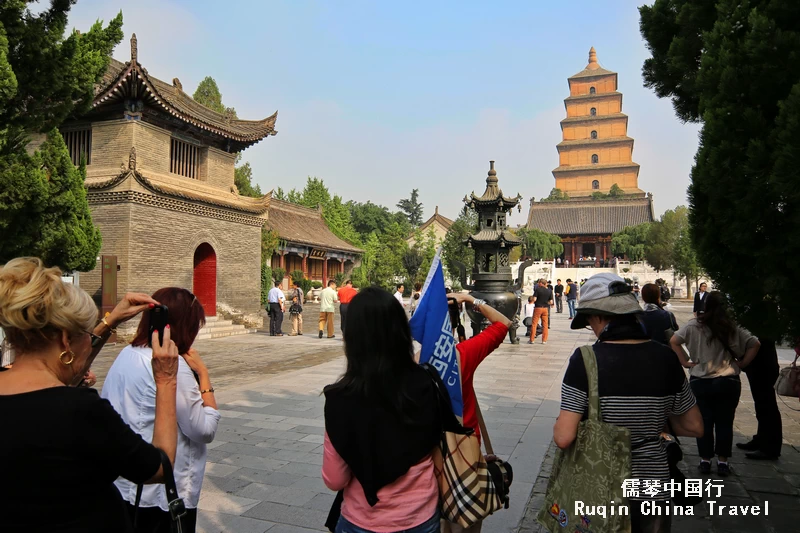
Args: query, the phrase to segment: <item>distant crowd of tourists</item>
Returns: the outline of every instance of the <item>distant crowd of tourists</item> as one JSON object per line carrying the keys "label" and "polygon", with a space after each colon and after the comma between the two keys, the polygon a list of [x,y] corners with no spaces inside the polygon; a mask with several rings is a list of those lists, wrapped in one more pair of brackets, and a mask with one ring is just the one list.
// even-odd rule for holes
{"label": "distant crowd of tourists", "polygon": [[[195,295],[183,288],[163,288],[151,295],[127,293],[117,306],[98,320],[96,304],[86,292],[61,280],[61,272],[33,258],[19,258],[0,267],[0,319],[3,353],[14,353],[9,369],[0,373],[0,410],[3,414],[0,477],[15,482],[0,484],[0,531],[156,531],[195,531],[208,445],[214,440],[221,417],[208,368],[193,345],[206,316]],[[562,298],[567,300],[572,330],[590,329],[598,339],[571,354],[561,386],[561,409],[552,433],[559,450],[539,518],[549,531],[561,531],[565,524],[593,523],[594,531],[670,532],[671,513],[644,513],[638,503],[649,498],[655,507],[666,507],[671,496],[666,489],[626,495],[631,516],[609,518],[574,514],[569,501],[619,493],[629,479],[656,482],[662,487],[676,478],[681,436],[696,438],[700,473],[728,476],[733,449],[733,425],[741,393],[740,371],[747,373],[756,406],[758,432],[750,441],[736,444],[752,460],[776,460],[781,453],[781,424],[773,387],[779,371],[774,341],[757,338],[730,319],[725,297],[701,284],[692,309],[696,317],[681,326],[662,301],[663,286],[648,283],[641,287],[642,308],[632,286],[616,275],[602,272],[581,283],[540,280],[522,312],[530,340],[548,340],[551,307],[563,313]],[[479,532],[487,515],[502,508],[513,478],[511,466],[494,455],[473,384],[478,368],[500,345],[514,322],[487,303],[461,291],[447,294],[454,337],[436,318],[437,351],[452,347],[458,372],[442,376],[439,363],[420,365],[422,344],[415,344],[408,318],[422,312],[422,286],[417,284],[407,305],[400,284],[394,294],[374,286],[357,292],[348,280],[340,290],[332,280],[320,294],[319,337],[333,338],[334,304],[339,303],[346,369],[337,381],[325,388],[322,480],[336,495],[326,526],[336,533],[388,533]],[[98,394],[90,368],[100,350],[119,325],[135,317],[140,318],[134,340],[117,355]],[[278,335],[287,295],[279,290],[269,292],[272,334]],[[483,317],[489,326],[467,340],[458,318],[464,309]],[[303,292],[297,284],[289,294],[294,335],[302,335]],[[800,380],[794,372],[788,389],[800,395]],[[458,410],[450,387],[458,391]]]}

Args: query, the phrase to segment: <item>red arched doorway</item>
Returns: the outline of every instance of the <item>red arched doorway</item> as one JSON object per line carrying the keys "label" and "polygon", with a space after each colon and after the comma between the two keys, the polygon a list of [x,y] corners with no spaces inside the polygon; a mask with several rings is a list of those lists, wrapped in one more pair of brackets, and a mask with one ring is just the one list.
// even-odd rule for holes
{"label": "red arched doorway", "polygon": [[217,261],[216,254],[212,246],[207,243],[201,243],[194,252],[193,292],[203,307],[206,316],[216,316],[216,291]]}

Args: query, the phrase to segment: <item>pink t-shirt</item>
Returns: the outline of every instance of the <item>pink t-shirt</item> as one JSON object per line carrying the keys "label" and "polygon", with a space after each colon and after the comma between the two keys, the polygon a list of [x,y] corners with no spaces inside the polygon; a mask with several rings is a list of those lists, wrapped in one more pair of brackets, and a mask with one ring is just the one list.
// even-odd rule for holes
{"label": "pink t-shirt", "polygon": [[341,511],[343,517],[356,526],[379,533],[386,533],[413,528],[430,519],[436,512],[439,500],[438,488],[431,456],[427,456],[419,463],[411,467],[407,473],[391,484],[380,489],[377,493],[379,501],[373,508],[367,503],[362,486],[352,474],[351,470],[335,449],[325,432],[322,477],[327,487],[335,491],[344,489],[344,500]]}

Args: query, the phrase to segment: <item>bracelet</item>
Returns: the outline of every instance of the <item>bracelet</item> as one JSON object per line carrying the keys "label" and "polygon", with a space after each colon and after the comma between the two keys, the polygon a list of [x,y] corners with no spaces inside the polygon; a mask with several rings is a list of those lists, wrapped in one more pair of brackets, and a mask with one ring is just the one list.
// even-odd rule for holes
{"label": "bracelet", "polygon": [[214,393],[215,391],[215,390],[212,386],[211,388],[204,390],[200,390],[201,395],[207,393]]}
{"label": "bracelet", "polygon": [[111,313],[107,313],[100,321],[104,324],[111,334],[116,334],[116,328],[112,328],[106,319],[106,318]]}
{"label": "bracelet", "polygon": [[481,299],[474,299],[473,303],[472,304],[473,310],[477,310],[480,311],[478,308],[483,305],[486,304],[486,301]]}

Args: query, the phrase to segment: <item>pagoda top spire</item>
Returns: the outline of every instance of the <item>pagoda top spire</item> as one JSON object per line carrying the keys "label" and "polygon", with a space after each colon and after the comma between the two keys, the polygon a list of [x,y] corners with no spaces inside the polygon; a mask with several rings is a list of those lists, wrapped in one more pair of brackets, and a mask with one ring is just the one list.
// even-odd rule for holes
{"label": "pagoda top spire", "polygon": [[486,189],[482,196],[476,196],[474,192],[463,200],[466,205],[473,208],[478,204],[482,205],[487,204],[497,204],[502,206],[504,210],[509,210],[519,206],[519,201],[522,197],[518,193],[517,197],[511,198],[505,197],[498,184],[497,172],[494,167],[495,161],[491,160],[490,167],[486,180]]}
{"label": "pagoda top spire", "polygon": [[590,48],[589,55],[589,62],[587,66],[587,68],[592,69],[600,68],[597,59],[597,54],[595,49],[593,46]]}

